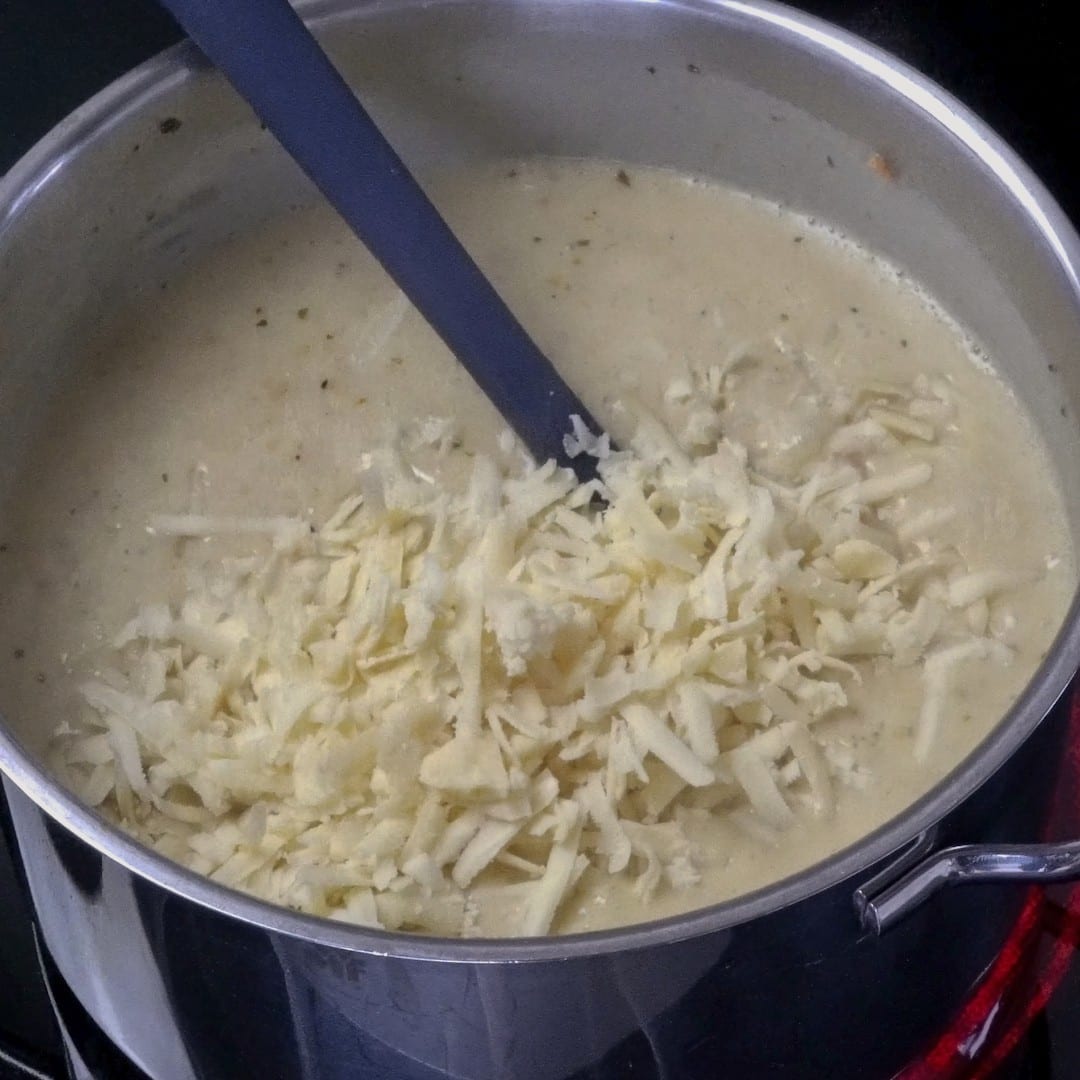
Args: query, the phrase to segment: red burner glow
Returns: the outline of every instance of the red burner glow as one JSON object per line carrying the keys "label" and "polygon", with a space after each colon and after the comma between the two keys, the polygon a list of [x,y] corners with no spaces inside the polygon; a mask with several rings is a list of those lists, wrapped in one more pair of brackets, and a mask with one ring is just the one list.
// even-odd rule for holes
{"label": "red burner glow", "polygon": [[[900,1072],[894,1080],[991,1080],[1019,1043],[1060,984],[1073,961],[1080,938],[1080,884],[1057,890],[1031,889],[1018,919],[1000,953],[948,1028],[922,1057]],[[1074,690],[1071,702],[1067,748],[1047,834],[1048,838],[1076,836],[1080,818],[1080,690]]]}

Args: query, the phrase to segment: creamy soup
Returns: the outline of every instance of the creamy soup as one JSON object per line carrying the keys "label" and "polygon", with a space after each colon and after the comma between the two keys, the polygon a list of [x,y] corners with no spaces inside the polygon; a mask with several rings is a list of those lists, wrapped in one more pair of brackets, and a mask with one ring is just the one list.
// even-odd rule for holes
{"label": "creamy soup", "polygon": [[[516,314],[626,453],[589,445],[610,488],[612,522],[556,475],[530,473],[503,422],[409,304],[329,210],[307,208],[220,249],[182,279],[163,283],[81,357],[4,516],[0,634],[4,710],[52,742],[56,766],[79,793],[161,852],[223,882],[318,914],[405,930],[499,935],[590,930],[656,918],[708,905],[787,876],[846,846],[910,804],[958,763],[999,720],[1049,648],[1076,582],[1061,500],[1030,420],[959,329],[904,277],[815,222],[764,201],[666,172],[564,161],[492,166],[441,177],[434,197]],[[467,521],[485,483],[503,500],[536,498],[537,513],[505,532],[496,506],[483,529]],[[499,534],[509,549],[476,571],[474,596],[454,569]],[[324,625],[297,630],[288,652],[276,622],[318,609]],[[709,491],[685,494],[710,476],[724,514],[711,520]],[[160,731],[187,722],[195,733],[186,741]],[[452,500],[445,529],[435,503]]]}

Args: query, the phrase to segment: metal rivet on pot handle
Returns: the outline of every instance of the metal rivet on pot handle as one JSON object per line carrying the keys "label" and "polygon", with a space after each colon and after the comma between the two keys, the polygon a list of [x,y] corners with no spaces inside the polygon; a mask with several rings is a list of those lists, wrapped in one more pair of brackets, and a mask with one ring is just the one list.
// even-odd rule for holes
{"label": "metal rivet on pot handle", "polygon": [[[1080,840],[1063,843],[1016,845],[970,845],[948,848],[916,862],[912,868],[893,866],[856,891],[853,899],[862,928],[880,935],[946,885],[998,882],[1024,882],[1042,884],[1080,879]],[[910,853],[901,859],[910,865]]]}

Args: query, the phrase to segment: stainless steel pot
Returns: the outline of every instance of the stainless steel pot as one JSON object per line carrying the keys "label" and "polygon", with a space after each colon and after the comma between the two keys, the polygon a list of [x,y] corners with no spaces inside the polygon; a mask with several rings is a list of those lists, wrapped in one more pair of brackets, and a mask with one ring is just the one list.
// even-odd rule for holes
{"label": "stainless steel pot", "polygon": [[[118,1046],[153,1077],[471,1077],[888,1077],[932,1033],[995,954],[1020,898],[1014,886],[943,890],[881,937],[873,931],[967,866],[1008,875],[1047,868],[1041,851],[1030,866],[953,856],[894,889],[895,877],[944,844],[1036,840],[1063,740],[1060,714],[1050,711],[1080,662],[1080,614],[1075,599],[1063,632],[1014,708],[975,753],[909,811],[848,850],[766,890],[693,914],[624,930],[548,940],[447,941],[362,930],[265,905],[166,863],[83,808],[51,779],[39,761],[45,735],[12,717],[0,729],[0,766],[44,943],[75,997]],[[916,276],[975,335],[1040,423],[1066,494],[1074,536],[1080,544],[1080,281],[1080,242],[1041,185],[975,117],[905,66],[849,36],[783,7],[729,0],[325,0],[304,10],[407,160],[421,171],[452,160],[531,154],[598,156],[701,172],[831,221]],[[0,494],[20,468],[22,449],[40,421],[51,388],[68,375],[83,332],[129,295],[168,277],[220,239],[314,196],[306,182],[192,47],[178,47],[110,87],[45,138],[0,184]],[[891,162],[891,179],[867,164],[875,153]],[[1054,866],[1076,864],[1069,848]]]}

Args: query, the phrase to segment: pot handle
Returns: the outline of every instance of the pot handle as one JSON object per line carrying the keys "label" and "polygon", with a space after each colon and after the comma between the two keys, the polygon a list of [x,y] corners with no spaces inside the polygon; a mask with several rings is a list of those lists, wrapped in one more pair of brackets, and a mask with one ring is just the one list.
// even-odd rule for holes
{"label": "pot handle", "polygon": [[854,905],[862,928],[879,936],[946,885],[992,882],[1024,882],[1042,884],[1080,879],[1080,841],[1037,844],[987,844],[955,846],[927,855],[934,842],[934,831],[921,835],[901,857],[855,892]]}

